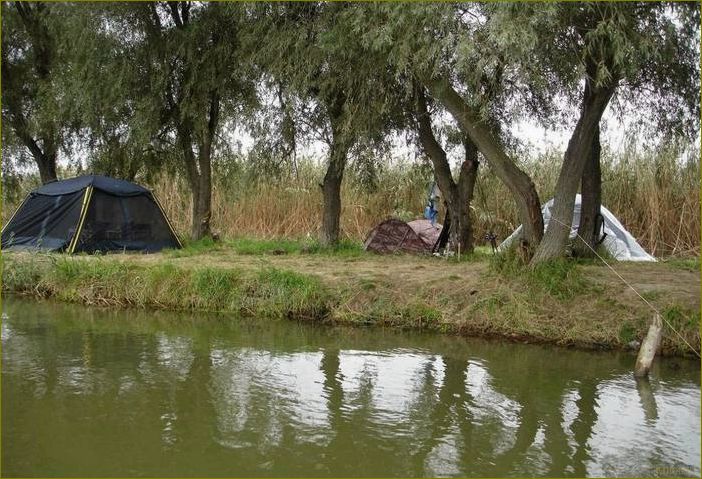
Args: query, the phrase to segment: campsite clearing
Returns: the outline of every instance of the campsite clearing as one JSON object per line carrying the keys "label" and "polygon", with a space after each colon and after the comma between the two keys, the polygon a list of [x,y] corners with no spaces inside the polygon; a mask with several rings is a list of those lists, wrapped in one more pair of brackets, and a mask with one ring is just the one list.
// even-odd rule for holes
{"label": "campsite clearing", "polygon": [[[424,329],[464,335],[503,338],[515,341],[540,342],[594,349],[630,349],[643,338],[653,311],[606,267],[594,264],[555,263],[534,271],[516,272],[485,255],[462,261],[403,255],[380,256],[353,250],[345,253],[306,253],[274,248],[267,254],[242,254],[234,248],[221,245],[210,249],[174,251],[156,255],[117,254],[104,256],[10,253],[3,254],[3,290],[95,305],[220,312],[314,321],[328,323]],[[698,263],[615,263],[616,270],[641,293],[689,343],[699,348],[700,277]],[[689,347],[666,325],[662,353],[680,355],[692,354]]]}

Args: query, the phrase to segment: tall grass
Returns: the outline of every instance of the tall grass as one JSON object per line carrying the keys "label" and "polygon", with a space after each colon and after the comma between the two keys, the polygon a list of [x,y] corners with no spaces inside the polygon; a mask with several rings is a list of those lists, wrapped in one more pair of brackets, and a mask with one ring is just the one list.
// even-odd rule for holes
{"label": "tall grass", "polygon": [[[255,165],[248,165],[236,175],[223,174],[216,178],[213,186],[212,217],[213,228],[222,238],[253,237],[266,239],[279,238],[317,238],[322,209],[322,195],[320,184],[324,175],[324,168],[310,161],[302,165],[297,177],[287,176],[270,180],[257,175]],[[391,216],[398,216],[408,220],[419,217],[423,210],[431,175],[428,169],[410,165],[399,165],[380,172],[375,187],[361,186],[359,177],[351,168],[342,187],[342,203],[341,228],[343,238],[354,241],[362,241],[371,228],[381,220]],[[183,178],[163,175],[152,185],[176,229],[184,233],[190,230],[190,198],[187,185]]]}
{"label": "tall grass", "polygon": [[[632,146],[615,155],[604,150],[602,160],[603,202],[648,251],[657,256],[700,256],[700,163],[698,150],[683,160],[677,147],[671,146],[654,150],[641,151]],[[324,173],[324,167],[310,160],[301,163],[298,175],[277,175],[273,180],[260,172],[256,165],[245,161],[222,163],[215,168],[213,192],[212,225],[222,238],[252,237],[266,239],[282,238],[303,239],[317,237],[322,207],[321,183]],[[378,170],[370,185],[363,173],[349,167],[342,189],[341,233],[344,239],[361,242],[373,226],[391,215],[407,220],[421,217],[432,175],[427,165],[396,163]],[[491,230],[502,240],[518,226],[517,214],[509,193],[483,162],[473,204],[476,238],[479,245],[485,233]],[[190,226],[190,197],[185,179],[164,174],[150,182],[176,229],[186,237]],[[562,158],[561,152],[551,151],[522,161],[520,166],[532,176],[542,202],[552,197]],[[13,195],[3,191],[3,224],[7,220],[25,192],[37,184],[35,179],[27,177]]]}

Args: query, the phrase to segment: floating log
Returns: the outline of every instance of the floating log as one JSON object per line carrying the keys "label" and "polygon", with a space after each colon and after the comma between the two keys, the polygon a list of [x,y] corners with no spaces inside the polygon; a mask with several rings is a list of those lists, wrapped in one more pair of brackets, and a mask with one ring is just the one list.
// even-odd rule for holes
{"label": "floating log", "polygon": [[656,353],[659,348],[662,335],[662,321],[659,315],[655,314],[654,318],[650,326],[646,336],[641,345],[637,358],[634,371],[634,375],[640,378],[647,377]]}

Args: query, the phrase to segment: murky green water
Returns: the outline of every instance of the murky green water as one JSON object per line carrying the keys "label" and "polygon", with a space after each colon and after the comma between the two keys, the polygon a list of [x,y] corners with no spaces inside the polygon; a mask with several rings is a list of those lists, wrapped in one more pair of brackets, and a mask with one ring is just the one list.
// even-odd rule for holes
{"label": "murky green water", "polygon": [[2,326],[2,476],[526,476],[537,475],[576,476],[675,476],[700,474],[700,363],[671,359],[658,363],[650,385],[637,384],[630,375],[634,359],[631,355],[599,354],[411,333],[315,327],[288,322],[244,321],[224,317],[127,311],[113,312],[6,298]]}

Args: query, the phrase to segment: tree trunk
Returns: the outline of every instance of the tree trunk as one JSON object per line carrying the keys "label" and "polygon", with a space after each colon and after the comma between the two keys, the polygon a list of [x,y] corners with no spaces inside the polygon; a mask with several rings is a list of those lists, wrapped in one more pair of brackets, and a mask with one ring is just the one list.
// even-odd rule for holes
{"label": "tree trunk", "polygon": [[532,180],[507,156],[502,147],[481,119],[478,113],[468,105],[452,87],[445,78],[424,81],[425,85],[433,96],[438,99],[451,114],[457,122],[462,131],[472,140],[498,177],[509,189],[517,206],[518,214],[524,229],[524,237],[532,247],[539,243],[543,235],[543,220],[540,201]]}
{"label": "tree trunk", "polygon": [[[57,170],[56,166],[57,154],[56,142],[52,139],[44,141],[43,149],[37,142],[30,132],[27,120],[23,115],[21,109],[21,105],[15,102],[16,98],[11,97],[6,103],[10,111],[9,122],[14,132],[20,140],[30,152],[38,168],[40,174],[40,178],[43,184],[49,183],[57,180]],[[51,138],[54,134],[51,128],[43,134],[45,138]]]}
{"label": "tree trunk", "polygon": [[572,222],[575,197],[586,163],[590,156],[593,140],[601,118],[614,92],[614,87],[593,87],[591,77],[586,80],[580,117],[569,142],[556,186],[551,218],[544,236],[531,261],[532,266],[543,262],[562,257],[565,253]]}
{"label": "tree trunk", "polygon": [[210,93],[207,129],[198,140],[199,151],[196,158],[193,148],[194,130],[192,119],[186,118],[177,123],[177,135],[183,154],[189,184],[192,192],[191,229],[191,236],[193,240],[198,240],[211,235],[211,210],[212,188],[211,161],[214,139],[218,125],[219,117],[220,98],[218,92],[214,91]]}
{"label": "tree trunk", "polygon": [[38,168],[42,184],[46,184],[57,180],[57,170],[56,166],[57,152],[51,141],[47,142],[43,149],[39,146],[26,129],[20,126],[15,126],[12,121],[14,131],[20,139],[29,150]]}
{"label": "tree trunk", "polygon": [[341,196],[340,192],[350,144],[343,129],[344,106],[346,98],[343,92],[338,91],[323,98],[331,126],[331,132],[332,136],[329,155],[329,162],[322,185],[323,200],[322,223],[320,233],[320,243],[324,246],[333,246],[338,245],[340,234]]}
{"label": "tree trunk", "polygon": [[424,150],[431,160],[437,183],[446,203],[449,212],[450,224],[443,227],[450,227],[450,240],[455,250],[465,253],[473,252],[472,222],[470,215],[470,203],[472,199],[478,164],[477,156],[478,152],[473,142],[468,138],[464,138],[465,158],[461,166],[458,182],[454,181],[446,153],[436,139],[431,126],[431,119],[427,109],[425,96],[420,86],[416,90],[416,114],[419,138]]}
{"label": "tree trunk", "polygon": [[585,165],[581,182],[581,211],[578,229],[578,237],[576,237],[573,249],[576,256],[583,257],[594,257],[593,251],[599,238],[600,233],[597,219],[600,214],[601,204],[601,174],[600,157],[601,151],[599,124],[595,129],[589,157]]}
{"label": "tree trunk", "polygon": [[211,199],[212,195],[211,178],[211,167],[209,159],[205,160],[201,158],[199,162],[200,166],[200,173],[198,179],[197,195],[193,191],[193,209],[191,234],[193,239],[197,240],[211,235],[211,228],[210,224],[211,218]]}
{"label": "tree trunk", "polygon": [[177,124],[177,136],[182,152],[189,186],[192,194],[191,213],[191,239],[198,240],[202,238],[202,229],[203,218],[205,221],[205,226],[209,229],[209,219],[203,216],[206,203],[202,198],[201,189],[203,184],[198,166],[199,162],[194,153],[192,139],[192,124],[186,119]]}
{"label": "tree trunk", "polygon": [[57,180],[56,163],[56,152],[50,155],[43,154],[38,157],[36,156],[34,157],[38,167],[40,175],[41,182],[44,184],[52,182]]}
{"label": "tree trunk", "polygon": [[455,246],[460,249],[460,253],[472,253],[474,249],[473,226],[470,207],[472,201],[479,163],[478,160],[478,151],[475,145],[469,138],[464,139],[465,158],[462,164],[456,189],[457,197],[457,206],[456,211],[451,211],[452,219],[451,225],[456,243]]}
{"label": "tree trunk", "polygon": [[348,149],[344,143],[335,139],[331,147],[329,164],[322,184],[323,198],[322,227],[320,233],[320,243],[325,246],[333,246],[338,244],[340,232],[341,197],[340,190],[347,158]]}
{"label": "tree trunk", "polygon": [[[208,119],[207,128],[199,145],[198,168],[198,195],[193,214],[192,235],[194,239],[200,239],[211,235],[211,212],[212,188],[211,161],[215,137],[219,122],[220,104],[220,96],[218,92],[213,90],[209,93],[210,98],[208,112]],[[185,10],[186,14],[187,20],[187,10]]]}

